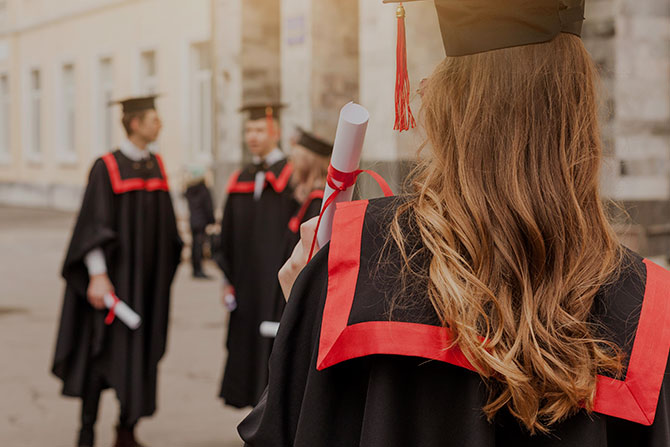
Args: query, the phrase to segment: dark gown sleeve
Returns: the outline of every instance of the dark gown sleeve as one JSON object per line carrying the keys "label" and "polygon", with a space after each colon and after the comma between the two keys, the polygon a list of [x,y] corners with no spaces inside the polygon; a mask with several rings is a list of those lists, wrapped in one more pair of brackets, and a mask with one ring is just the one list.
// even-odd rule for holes
{"label": "dark gown sleeve", "polygon": [[83,259],[92,249],[101,248],[107,253],[112,249],[117,238],[114,219],[114,195],[109,178],[108,172],[103,161],[99,158],[94,164],[90,173],[81,208],[76,223],[63,266],[62,275],[70,286],[81,296],[85,296],[88,283],[88,273]]}
{"label": "dark gown sleeve", "polygon": [[213,202],[210,190],[205,186],[203,195],[204,197],[204,203],[203,205],[205,209],[206,217],[206,224],[209,225],[215,223],[214,211],[213,208]]}
{"label": "dark gown sleeve", "polygon": [[309,220],[314,217],[318,216],[320,213],[322,203],[322,199],[316,199],[311,202],[307,210],[303,219],[303,223]]}
{"label": "dark gown sleeve", "polygon": [[215,260],[227,279],[232,283],[234,279],[233,262],[233,243],[232,239],[234,231],[234,217],[233,198],[230,194],[225,203],[222,221],[221,230],[219,241],[219,246],[216,251],[215,256]]}
{"label": "dark gown sleeve", "polygon": [[301,412],[303,396],[305,392],[318,332],[320,325],[318,320],[325,297],[327,281],[327,268],[328,246],[320,250],[296,280],[282,318],[279,330],[270,359],[270,375],[269,384],[257,405],[248,417],[238,427],[239,434],[248,446],[283,446],[294,445],[296,432]]}

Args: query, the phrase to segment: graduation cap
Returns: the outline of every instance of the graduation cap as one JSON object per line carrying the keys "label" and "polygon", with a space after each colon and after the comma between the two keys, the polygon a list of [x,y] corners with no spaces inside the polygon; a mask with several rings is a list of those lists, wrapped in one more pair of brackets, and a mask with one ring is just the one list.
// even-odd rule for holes
{"label": "graduation cap", "polygon": [[110,102],[110,105],[114,105],[118,104],[122,105],[123,113],[126,114],[148,110],[155,110],[155,99],[160,95],[152,95],[150,96],[129,98],[124,100],[114,101]]}
{"label": "graduation cap", "polygon": [[[464,56],[504,48],[547,42],[552,40],[562,32],[581,36],[582,26],[584,20],[585,0],[433,0],[437,11],[444,45],[447,56]],[[383,0],[383,3],[403,3],[399,0]],[[424,0],[404,0],[404,2],[412,2]]]}
{"label": "graduation cap", "polygon": [[296,143],[312,152],[322,156],[328,157],[332,154],[333,148],[332,144],[298,127],[297,130],[299,133],[299,137]]}
{"label": "graduation cap", "polygon": [[[561,33],[568,33],[580,36],[584,19],[585,0],[433,0],[436,8],[445,50],[447,56],[459,56],[470,55],[503,48],[549,42]],[[399,3],[396,13],[398,20],[398,28],[396,94],[396,129],[402,131],[414,126],[414,119],[409,108],[409,81],[407,75],[406,51],[404,17],[405,11],[401,0],[383,0],[383,3]],[[424,0],[404,0],[404,2],[412,2]]]}
{"label": "graduation cap", "polygon": [[240,113],[248,113],[247,119],[251,120],[257,120],[265,118],[279,120],[280,112],[287,105],[280,103],[253,103],[242,106],[239,110]]}

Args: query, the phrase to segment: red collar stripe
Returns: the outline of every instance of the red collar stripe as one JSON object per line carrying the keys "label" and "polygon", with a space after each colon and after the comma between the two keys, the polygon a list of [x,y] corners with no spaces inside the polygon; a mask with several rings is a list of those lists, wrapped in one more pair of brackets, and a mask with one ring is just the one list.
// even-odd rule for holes
{"label": "red collar stripe", "polygon": [[449,347],[449,341],[453,338],[447,328],[420,324],[388,321],[359,323],[351,326],[347,324],[353,303],[360,264],[360,251],[364,218],[369,201],[338,202],[334,218],[328,265],[329,274],[327,296],[323,316],[317,364],[317,369],[322,370],[328,367],[349,359],[375,354],[386,354],[423,357],[446,362],[470,369],[474,369],[457,346]]}
{"label": "red collar stripe", "polygon": [[[293,167],[291,163],[286,163],[278,178],[272,171],[266,171],[266,180],[274,190],[276,193],[282,193],[288,185],[291,175],[293,171]],[[246,181],[242,182],[238,181],[241,171],[238,170],[233,173],[228,182],[226,189],[227,193],[248,194],[253,193],[255,189],[255,181]]]}
{"label": "red collar stripe", "polygon": [[254,189],[254,182],[239,182],[238,179],[241,172],[240,170],[236,170],[231,176],[226,187],[227,194],[238,193],[253,193]]}
{"label": "red collar stripe", "polygon": [[312,202],[317,199],[323,199],[324,195],[324,190],[315,190],[310,193],[298,212],[289,222],[289,230],[292,232],[297,234],[306,214],[307,211]]}
{"label": "red collar stripe", "polygon": [[162,178],[152,178],[148,179],[136,178],[122,179],[120,173],[117,161],[113,153],[106,153],[102,158],[107,168],[114,194],[120,194],[132,191],[142,190],[149,191],[168,191],[169,189],[164,167],[161,157],[159,155],[155,155],[161,171]]}
{"label": "red collar stripe", "polygon": [[647,274],[645,294],[634,342],[625,379],[624,381],[599,376],[599,380],[594,407],[595,411],[646,425],[653,424],[670,348],[670,272],[645,259]]}
{"label": "red collar stripe", "polygon": [[[365,213],[368,205],[367,201],[339,203],[334,217],[328,264],[328,287],[322,322],[316,369],[321,370],[350,359],[377,354],[412,356],[446,362],[474,371],[475,369],[457,346],[451,345],[452,335],[447,328],[422,324],[387,321],[368,322],[347,325],[354,300],[357,280],[360,268],[360,253]],[[670,272],[645,259],[647,270],[647,280],[641,314],[625,380],[617,380],[599,375],[594,407],[594,411],[645,425],[653,423],[670,347]]]}
{"label": "red collar stripe", "polygon": [[270,171],[266,171],[266,180],[277,193],[283,192],[287,186],[291,177],[293,170],[293,166],[291,162],[287,162],[281,172],[278,178],[274,173]]}

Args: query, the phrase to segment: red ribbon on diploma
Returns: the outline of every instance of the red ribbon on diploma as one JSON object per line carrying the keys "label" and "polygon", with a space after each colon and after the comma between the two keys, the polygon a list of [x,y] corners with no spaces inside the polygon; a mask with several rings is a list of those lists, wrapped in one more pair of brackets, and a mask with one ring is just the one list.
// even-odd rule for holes
{"label": "red ribbon on diploma", "polygon": [[[377,173],[371,170],[358,170],[351,172],[343,172],[336,169],[331,164],[328,168],[327,183],[334,191],[326,201],[320,214],[317,223],[316,231],[311,246],[308,261],[311,261],[316,243],[318,231],[323,215],[328,208],[336,199],[340,192],[346,191],[350,187],[354,185],[358,177],[362,173],[366,173],[372,176],[381,188],[386,198],[387,197],[393,196],[393,192],[385,180]],[[341,183],[338,185],[334,181]]]}
{"label": "red ribbon on diploma", "polygon": [[117,304],[118,304],[120,300],[114,293],[110,294],[114,301],[113,305],[109,308],[109,311],[104,321],[106,325],[111,325],[115,319],[115,308]]}

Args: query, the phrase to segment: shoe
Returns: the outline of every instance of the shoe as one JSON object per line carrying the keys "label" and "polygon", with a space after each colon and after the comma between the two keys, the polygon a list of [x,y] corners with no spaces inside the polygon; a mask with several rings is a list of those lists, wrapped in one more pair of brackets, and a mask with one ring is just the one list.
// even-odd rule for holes
{"label": "shoe", "polygon": [[197,271],[192,274],[193,278],[202,279],[212,279],[212,277],[206,274],[202,271]]}
{"label": "shoe", "polygon": [[134,436],[134,430],[132,430],[120,427],[117,427],[117,435],[114,447],[145,447],[137,441]]}
{"label": "shoe", "polygon": [[94,432],[93,427],[82,427],[80,430],[77,444],[77,447],[94,447]]}

